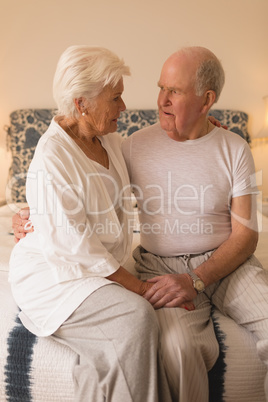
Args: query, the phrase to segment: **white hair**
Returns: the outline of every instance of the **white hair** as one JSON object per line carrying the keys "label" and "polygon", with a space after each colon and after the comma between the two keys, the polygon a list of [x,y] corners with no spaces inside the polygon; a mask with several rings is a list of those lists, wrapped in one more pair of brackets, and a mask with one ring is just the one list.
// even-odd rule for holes
{"label": "white hair", "polygon": [[100,94],[104,87],[110,84],[114,87],[119,82],[123,75],[130,75],[130,71],[129,67],[125,65],[124,61],[115,54],[109,50],[101,47],[95,47],[83,45],[72,46],[66,49],[61,56],[58,62],[53,82],[53,95],[58,108],[58,113],[70,117],[77,117],[77,111],[75,105],[74,100],[83,97],[90,101]]}

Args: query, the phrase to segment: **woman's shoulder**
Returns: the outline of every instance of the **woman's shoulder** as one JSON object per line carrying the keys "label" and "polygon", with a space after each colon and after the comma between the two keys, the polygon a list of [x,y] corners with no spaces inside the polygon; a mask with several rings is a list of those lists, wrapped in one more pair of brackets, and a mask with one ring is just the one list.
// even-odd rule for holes
{"label": "woman's shoulder", "polygon": [[64,165],[68,166],[68,165],[73,163],[74,159],[78,159],[80,158],[75,158],[76,154],[76,148],[70,137],[56,124],[52,121],[46,132],[42,135],[36,147],[35,153],[30,167],[40,167],[40,166],[44,169],[55,169],[61,169]]}
{"label": "woman's shoulder", "polygon": [[61,147],[65,148],[69,148],[68,149],[72,147],[72,140],[57,123],[53,119],[50,124],[46,132],[43,134],[38,143],[39,148],[41,148],[43,152],[49,151],[53,152],[57,150]]}
{"label": "woman's shoulder", "polygon": [[104,147],[110,147],[115,153],[117,150],[121,150],[121,146],[123,141],[124,141],[124,137],[118,133],[116,132],[112,133],[110,133],[104,136],[99,137]]}
{"label": "woman's shoulder", "polygon": [[108,134],[103,137],[105,141],[112,142],[110,143],[114,142],[121,143],[124,139],[124,138],[121,134],[117,132],[113,132]]}

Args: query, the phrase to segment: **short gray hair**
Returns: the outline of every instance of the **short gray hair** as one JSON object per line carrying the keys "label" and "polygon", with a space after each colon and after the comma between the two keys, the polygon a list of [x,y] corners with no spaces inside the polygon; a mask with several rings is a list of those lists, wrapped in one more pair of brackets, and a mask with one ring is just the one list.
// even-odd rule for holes
{"label": "short gray hair", "polygon": [[130,71],[129,67],[125,65],[124,61],[115,54],[106,48],[82,45],[68,47],[63,53],[59,59],[54,77],[53,86],[53,95],[58,108],[58,113],[71,117],[77,117],[77,111],[75,106],[74,99],[83,97],[90,101],[100,94],[105,86],[110,84],[115,87],[123,75],[130,75]]}
{"label": "short gray hair", "polygon": [[203,47],[194,46],[190,47],[182,48],[180,51],[189,55],[193,55],[198,57],[198,64],[194,83],[197,96],[202,96],[207,90],[212,90],[216,93],[215,104],[218,100],[224,85],[225,81],[225,74],[221,63],[214,53],[208,49]]}
{"label": "short gray hair", "polygon": [[207,59],[201,62],[199,67],[196,72],[196,81],[195,85],[196,89],[196,94],[199,96],[203,95],[207,90],[212,90],[216,93],[215,103],[217,102],[221,93],[225,80],[225,76],[224,71],[221,64],[217,58],[213,59]]}

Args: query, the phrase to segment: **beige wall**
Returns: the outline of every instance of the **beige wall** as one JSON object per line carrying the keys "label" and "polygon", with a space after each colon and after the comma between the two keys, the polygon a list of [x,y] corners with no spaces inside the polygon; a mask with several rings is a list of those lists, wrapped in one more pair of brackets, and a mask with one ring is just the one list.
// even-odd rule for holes
{"label": "beige wall", "polygon": [[5,133],[2,127],[9,123],[8,116],[14,109],[28,107],[54,107],[54,102],[52,96],[51,85],[57,60],[62,51],[68,46],[74,44],[86,44],[99,45],[110,48],[125,59],[132,69],[132,77],[125,80],[125,100],[129,108],[156,108],[157,89],[156,84],[162,63],[167,56],[181,46],[188,45],[201,45],[210,48],[222,60],[226,73],[226,84],[217,107],[226,108],[237,108],[250,114],[250,132],[254,136],[261,127],[264,116],[263,96],[268,94],[268,26],[267,22],[268,8],[268,0],[116,0],[1,0],[0,7],[1,16],[0,33],[0,161],[0,197],[3,196],[9,159],[5,149]]}

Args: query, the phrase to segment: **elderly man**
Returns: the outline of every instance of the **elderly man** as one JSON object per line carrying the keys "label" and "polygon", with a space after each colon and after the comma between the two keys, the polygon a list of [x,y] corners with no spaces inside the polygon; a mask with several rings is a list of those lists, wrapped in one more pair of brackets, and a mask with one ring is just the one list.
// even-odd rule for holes
{"label": "elderly man", "polygon": [[[248,144],[238,135],[212,125],[207,118],[208,111],[218,99],[224,83],[224,74],[221,64],[214,54],[205,48],[192,47],[182,49],[169,57],[163,66],[158,85],[160,89],[158,101],[160,123],[133,134],[123,143],[123,151],[140,212],[141,234],[141,244],[134,252],[137,270],[141,278],[155,284],[144,296],[156,307],[162,333],[162,352],[174,399],[183,402],[208,402],[208,384],[207,371],[211,369],[218,356],[218,345],[210,316],[213,305],[258,337],[257,347],[259,355],[267,366],[268,358],[268,274],[253,255],[258,241],[256,210],[256,199],[257,189],[254,182],[254,164]],[[194,301],[195,310],[187,311],[179,306],[188,301]],[[266,383],[266,394],[268,398],[268,383]]]}

